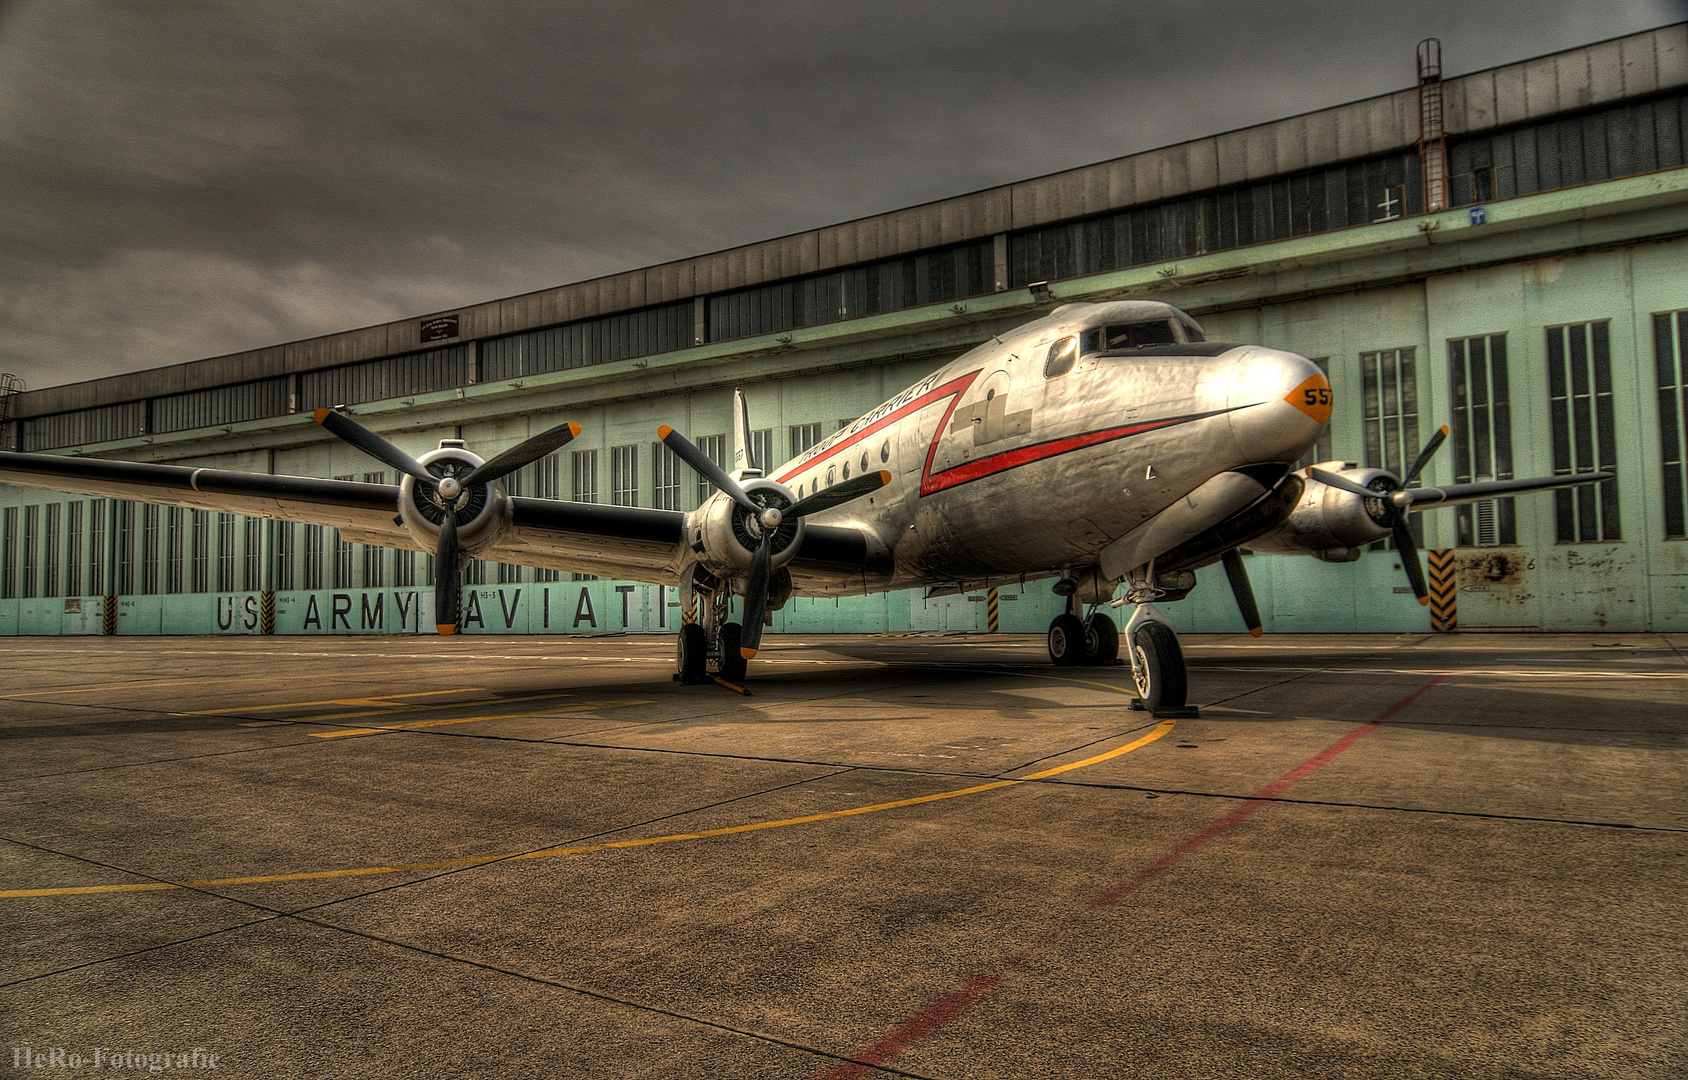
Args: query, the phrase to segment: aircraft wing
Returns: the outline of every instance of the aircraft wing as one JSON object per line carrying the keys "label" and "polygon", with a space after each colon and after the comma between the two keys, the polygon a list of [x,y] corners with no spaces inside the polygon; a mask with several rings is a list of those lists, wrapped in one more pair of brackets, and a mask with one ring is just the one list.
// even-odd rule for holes
{"label": "aircraft wing", "polygon": [[[0,453],[0,483],[335,527],[347,541],[429,552],[395,518],[400,488],[390,485],[43,454]],[[484,560],[658,583],[674,583],[682,564],[684,512],[514,497],[511,526],[490,546],[475,553]],[[868,540],[855,529],[812,525],[793,567],[835,572],[861,569],[868,564]]]}

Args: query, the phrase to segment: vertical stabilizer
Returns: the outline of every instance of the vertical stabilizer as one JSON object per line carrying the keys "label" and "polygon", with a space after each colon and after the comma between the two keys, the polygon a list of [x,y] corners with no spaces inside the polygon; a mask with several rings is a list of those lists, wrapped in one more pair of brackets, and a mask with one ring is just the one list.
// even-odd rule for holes
{"label": "vertical stabilizer", "polygon": [[756,460],[752,447],[747,404],[741,388],[735,388],[733,410],[733,474],[736,479],[762,477],[764,463]]}

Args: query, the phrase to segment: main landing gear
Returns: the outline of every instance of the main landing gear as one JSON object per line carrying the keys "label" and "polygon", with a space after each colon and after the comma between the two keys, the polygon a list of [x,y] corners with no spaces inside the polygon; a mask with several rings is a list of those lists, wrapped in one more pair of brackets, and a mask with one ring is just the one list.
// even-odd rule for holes
{"label": "main landing gear", "polygon": [[1117,662],[1123,637],[1137,695],[1132,700],[1132,709],[1148,711],[1158,718],[1192,718],[1200,715],[1196,708],[1186,704],[1188,687],[1186,668],[1175,630],[1151,602],[1162,593],[1150,584],[1151,578],[1146,575],[1130,580],[1126,600],[1136,607],[1122,635],[1110,615],[1098,610],[1081,620],[1078,597],[1069,594],[1067,611],[1053,620],[1048,633],[1048,648],[1051,661],[1059,666],[1099,665]]}
{"label": "main landing gear", "polygon": [[742,626],[730,620],[731,591],[725,582],[716,582],[717,587],[704,591],[703,573],[688,570],[681,583],[681,601],[684,621],[678,632],[675,680],[687,685],[706,684],[717,678],[736,685],[744,682],[748,661],[741,653]]}

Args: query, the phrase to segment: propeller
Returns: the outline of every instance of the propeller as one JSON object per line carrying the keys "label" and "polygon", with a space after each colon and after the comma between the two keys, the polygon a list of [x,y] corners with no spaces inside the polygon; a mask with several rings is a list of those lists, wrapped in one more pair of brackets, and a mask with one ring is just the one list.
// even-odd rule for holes
{"label": "propeller", "polygon": [[1247,570],[1238,548],[1230,548],[1223,554],[1222,561],[1240,612],[1251,635],[1259,638],[1263,632],[1259,610],[1251,586]]}
{"label": "propeller", "polygon": [[442,636],[457,633],[461,592],[456,513],[471,489],[495,481],[551,453],[580,435],[580,424],[568,421],[530,438],[460,476],[436,474],[412,456],[340,412],[322,407],[313,412],[314,421],[331,433],[374,458],[415,479],[442,512],[435,557],[435,601],[436,629]]}
{"label": "propeller", "polygon": [[[1383,509],[1385,525],[1389,528],[1415,596],[1421,605],[1429,605],[1429,591],[1407,516],[1413,505],[1413,495],[1404,485],[1414,481],[1433,455],[1447,438],[1449,428],[1444,424],[1422,448],[1407,471],[1405,481],[1392,488],[1377,489],[1364,486],[1339,475],[1315,468],[1308,469],[1310,477],[1330,486],[1379,502]],[[1388,483],[1382,476],[1372,483]]]}
{"label": "propeller", "polygon": [[880,489],[892,481],[889,471],[870,472],[815,493],[784,509],[756,502],[731,475],[672,427],[664,425],[658,428],[659,439],[679,457],[751,516],[761,535],[746,579],[740,652],[746,660],[753,658],[758,651],[771,583],[772,540],[786,518],[796,519],[832,508]]}

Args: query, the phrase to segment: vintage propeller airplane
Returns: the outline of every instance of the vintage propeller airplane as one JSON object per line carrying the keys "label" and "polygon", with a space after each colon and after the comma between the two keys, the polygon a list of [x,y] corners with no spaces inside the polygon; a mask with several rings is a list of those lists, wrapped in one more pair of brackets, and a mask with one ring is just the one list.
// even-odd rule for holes
{"label": "vintage propeller airplane", "polygon": [[934,596],[1012,580],[1051,578],[1068,607],[1048,629],[1048,652],[1055,664],[1103,663],[1118,657],[1121,633],[1103,606],[1135,605],[1122,636],[1142,706],[1163,714],[1185,708],[1188,681],[1176,634],[1157,604],[1182,599],[1195,585],[1195,570],[1222,562],[1247,628],[1258,636],[1262,624],[1238,547],[1344,562],[1359,558],[1362,545],[1392,537],[1419,603],[1429,596],[1407,516],[1417,510],[1610,479],[1608,472],[1430,487],[1409,487],[1447,434],[1438,431],[1403,476],[1335,461],[1292,472],[1325,430],[1332,412],[1331,389],[1323,372],[1304,356],[1265,347],[1207,341],[1194,318],[1163,302],[1071,303],[975,347],[772,474],[750,456],[748,417],[742,393],[734,399],[734,470],[728,471],[666,425],[657,436],[719,490],[690,512],[511,497],[499,479],[567,444],[581,429],[565,422],[485,462],[455,439],[416,459],[338,410],[316,410],[317,424],[403,474],[397,486],[37,454],[0,453],[0,482],[336,526],[348,541],[432,551],[436,555],[435,613],[440,634],[457,631],[461,571],[471,557],[679,586],[684,617],[678,636],[678,680],[741,682],[759,646],[766,615],[794,595],[822,596],[921,587]]}

